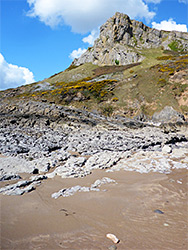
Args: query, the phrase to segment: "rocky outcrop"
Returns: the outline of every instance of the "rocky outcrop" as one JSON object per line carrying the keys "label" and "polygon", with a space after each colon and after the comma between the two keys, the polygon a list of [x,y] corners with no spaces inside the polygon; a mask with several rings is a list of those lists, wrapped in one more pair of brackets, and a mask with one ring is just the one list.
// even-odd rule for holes
{"label": "rocky outcrop", "polygon": [[152,120],[155,122],[166,123],[172,122],[170,123],[179,123],[177,122],[181,123],[185,122],[185,118],[184,115],[179,112],[178,112],[175,110],[170,106],[166,106],[162,111],[154,113],[153,118],[152,116]]}
{"label": "rocky outcrop", "polygon": [[52,194],[51,197],[56,199],[60,197],[60,196],[67,197],[74,195],[77,192],[85,192],[96,191],[100,191],[99,187],[102,185],[111,183],[115,183],[116,185],[116,181],[107,177],[103,177],[101,180],[97,180],[89,187],[82,187],[78,185],[70,188],[65,189],[67,188],[61,189],[61,190],[57,192]]}
{"label": "rocky outcrop", "polygon": [[24,195],[22,194],[30,192],[36,189],[36,187],[40,185],[41,184],[41,180],[47,179],[47,177],[42,175],[38,175],[40,176],[33,176],[28,180],[22,180],[14,184],[8,185],[7,185],[4,187],[0,188],[0,193],[4,194],[5,195]]}
{"label": "rocky outcrop", "polygon": [[174,45],[178,49],[188,51],[188,33],[179,32],[177,31],[169,32],[150,28],[141,22],[134,20],[130,20],[129,16],[121,13],[117,12],[114,16],[107,20],[107,22],[101,26],[99,38],[94,41],[94,46],[90,48],[79,58],[74,60],[73,64],[78,65],[83,64],[87,62],[92,62],[93,64],[104,65],[114,65],[118,64],[123,65],[134,63],[142,61],[144,57],[140,53],[140,49],[145,48],[155,48],[162,47],[165,49],[170,49]]}
{"label": "rocky outcrop", "polygon": [[[143,173],[154,171],[165,173],[171,171],[171,168],[187,168],[188,164],[188,134],[169,131],[165,132],[161,128],[154,125],[120,117],[111,118],[77,109],[37,102],[23,102],[21,101],[16,104],[4,104],[0,105],[0,121],[1,125],[0,130],[0,182],[6,185],[0,189],[0,193],[11,195],[21,195],[33,191],[40,184],[42,179],[58,176],[62,178],[79,178],[84,177],[92,173],[96,169],[104,169],[107,171],[114,171],[122,169],[129,171],[133,170]],[[80,191],[92,191],[94,187],[79,187],[69,190],[62,190],[57,194],[64,196],[68,193]],[[180,114],[171,109],[167,108],[168,113],[183,119]],[[32,176],[28,179],[24,180],[19,180],[22,176],[22,172]]]}

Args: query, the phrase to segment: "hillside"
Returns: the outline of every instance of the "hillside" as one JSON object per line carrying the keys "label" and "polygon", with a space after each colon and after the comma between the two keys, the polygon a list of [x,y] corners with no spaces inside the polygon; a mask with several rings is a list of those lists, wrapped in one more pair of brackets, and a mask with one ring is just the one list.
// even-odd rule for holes
{"label": "hillside", "polygon": [[150,28],[139,22],[130,19],[127,15],[117,13],[101,27],[101,32],[93,47],[71,64],[69,68],[39,82],[0,92],[0,189],[1,211],[1,249],[107,249],[111,250],[138,249],[184,249],[187,244],[187,206],[188,154],[188,33],[158,31]]}
{"label": "hillside", "polygon": [[39,82],[13,89],[0,92],[0,100],[8,102],[14,102],[18,100],[28,100],[48,102],[60,105],[66,105],[90,111],[94,110],[105,115],[118,115],[132,117],[142,114],[152,116],[156,111],[160,111],[166,106],[171,106],[176,110],[181,112],[188,118],[188,33],[159,31],[148,27],[140,22],[131,19],[125,14],[117,13],[104,24],[101,26],[99,38],[95,42],[93,47],[88,49],[80,58],[74,60],[70,67],[64,71],[56,74]]}

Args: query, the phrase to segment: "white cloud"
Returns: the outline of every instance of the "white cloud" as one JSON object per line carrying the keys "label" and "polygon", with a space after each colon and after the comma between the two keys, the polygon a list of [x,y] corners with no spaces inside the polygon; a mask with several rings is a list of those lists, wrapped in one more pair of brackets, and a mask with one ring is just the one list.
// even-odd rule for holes
{"label": "white cloud", "polygon": [[20,66],[10,64],[6,62],[2,54],[0,52],[0,90],[3,90],[8,88],[12,88],[27,84],[31,83],[35,81],[34,78],[33,74],[28,68],[22,67],[18,67]]}
{"label": "white cloud", "polygon": [[157,4],[161,2],[163,0],[145,0],[145,2],[150,3],[152,3]]}
{"label": "white cloud", "polygon": [[179,0],[180,3],[188,4],[188,0]]}
{"label": "white cloud", "polygon": [[95,40],[99,37],[99,32],[100,34],[99,29],[95,29],[93,30],[92,30],[90,34],[86,37],[85,37],[81,40],[85,43],[87,43],[92,46],[93,46]]}
{"label": "white cloud", "polygon": [[85,51],[86,53],[86,49],[82,49],[80,48],[77,50],[73,50],[69,56],[72,60],[76,58],[79,58]]}
{"label": "white cloud", "polygon": [[160,30],[173,31],[173,30],[178,31],[187,32],[187,26],[184,24],[178,24],[174,21],[173,20],[171,17],[168,21],[164,20],[159,23],[153,22],[152,23],[152,27]]}
{"label": "white cloud", "polygon": [[136,17],[144,18],[147,20],[151,20],[156,13],[149,11],[147,4],[142,0],[131,0],[127,1],[123,0],[106,0],[26,0],[29,4],[30,8],[28,15],[32,17],[37,17],[42,22],[51,27],[64,24],[71,26],[73,32],[81,33],[85,33],[91,31],[97,27],[103,24],[109,17],[114,15],[116,11],[121,12],[127,14],[132,18],[138,18]]}

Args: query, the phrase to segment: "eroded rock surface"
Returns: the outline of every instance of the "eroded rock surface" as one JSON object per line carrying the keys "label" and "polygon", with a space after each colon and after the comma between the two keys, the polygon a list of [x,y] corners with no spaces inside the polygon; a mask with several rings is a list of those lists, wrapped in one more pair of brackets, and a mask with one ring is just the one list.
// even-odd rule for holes
{"label": "eroded rock surface", "polygon": [[[155,125],[152,121],[144,122],[137,121],[122,117],[115,117],[109,118],[73,108],[60,107],[56,105],[50,105],[46,103],[32,102],[19,102],[16,104],[0,105],[0,121],[1,125],[0,130],[0,178],[1,182],[7,184],[1,192],[5,194],[22,194],[34,190],[41,180],[36,180],[38,174],[42,174],[47,178],[53,178],[57,175],[63,178],[79,178],[91,174],[94,169],[106,169],[106,171],[116,171],[122,169],[129,171],[137,171],[142,173],[146,173],[151,171],[164,173],[168,173],[174,168],[188,168],[188,131],[187,126],[180,113],[170,109],[170,113],[176,117],[182,119],[173,125],[171,131],[171,125],[165,125],[161,127]],[[20,179],[20,173],[26,173],[34,176],[29,180],[22,180],[14,184],[7,185],[9,181]]]}

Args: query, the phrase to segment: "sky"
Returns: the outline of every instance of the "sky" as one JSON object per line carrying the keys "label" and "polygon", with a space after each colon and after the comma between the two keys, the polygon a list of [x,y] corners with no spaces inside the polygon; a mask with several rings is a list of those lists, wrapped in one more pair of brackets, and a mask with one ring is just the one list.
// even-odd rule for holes
{"label": "sky", "polygon": [[44,79],[54,74],[64,70],[70,65],[74,58],[79,57],[88,47],[92,46],[94,41],[99,36],[99,28],[104,22],[118,11],[129,15],[131,19],[135,19],[143,22],[150,27],[165,30],[176,30],[188,32],[188,0],[0,0],[0,90],[11,88],[27,84]]}

